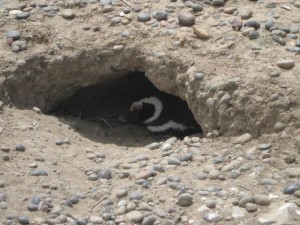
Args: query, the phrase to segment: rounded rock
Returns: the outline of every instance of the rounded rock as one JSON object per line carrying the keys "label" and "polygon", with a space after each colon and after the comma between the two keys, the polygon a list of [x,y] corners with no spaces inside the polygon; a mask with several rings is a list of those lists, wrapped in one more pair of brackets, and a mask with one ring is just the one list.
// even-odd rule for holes
{"label": "rounded rock", "polygon": [[127,213],[126,217],[129,222],[135,223],[139,223],[143,220],[143,216],[141,212],[139,211],[132,211],[128,213]]}
{"label": "rounded rock", "polygon": [[62,11],[62,17],[65,19],[73,19],[75,16],[75,14],[73,10],[70,9],[66,9]]}
{"label": "rounded rock", "polygon": [[17,20],[28,19],[26,18],[30,17],[30,13],[28,12],[23,12],[15,15],[17,16],[15,17]]}
{"label": "rounded rock", "polygon": [[12,38],[13,40],[17,40],[21,37],[21,33],[17,30],[11,30],[9,31],[6,32],[6,36],[7,40],[8,38]]}
{"label": "rounded rock", "polygon": [[168,16],[168,13],[162,10],[158,10],[160,11],[156,11],[155,16],[156,20],[160,21],[165,20],[167,20]]}
{"label": "rounded rock", "polygon": [[151,17],[149,13],[142,12],[138,14],[137,15],[137,20],[140,22],[146,22],[151,20]]}
{"label": "rounded rock", "polygon": [[200,38],[204,39],[208,39],[209,37],[208,33],[207,32],[207,31],[202,28],[198,26],[193,26],[193,30],[195,35]]}
{"label": "rounded rock", "polygon": [[256,205],[252,203],[246,203],[245,207],[248,212],[251,213],[258,211],[257,210],[257,205]]}
{"label": "rounded rock", "polygon": [[19,152],[24,152],[26,150],[25,146],[22,145],[22,144],[18,144],[15,146],[15,150]]}
{"label": "rounded rock", "polygon": [[293,183],[289,185],[284,188],[283,193],[285,194],[290,194],[288,195],[293,194],[297,191],[300,190],[300,186],[299,183]]}
{"label": "rounded rock", "polygon": [[295,61],[291,59],[283,59],[285,60],[281,60],[277,61],[277,66],[283,69],[290,69],[294,67],[295,65]]}
{"label": "rounded rock", "polygon": [[180,12],[177,17],[178,17],[179,24],[183,26],[193,26],[195,23],[195,17],[192,13],[188,12],[187,12],[183,11],[185,12]]}
{"label": "rounded rock", "polygon": [[193,197],[192,195],[188,193],[183,193],[185,194],[180,195],[178,199],[178,204],[183,207],[187,207],[192,205],[193,203]]}
{"label": "rounded rock", "polygon": [[30,222],[29,223],[29,218],[25,215],[19,215],[21,216],[17,216],[19,217],[17,218],[19,223],[22,224],[29,224]]}

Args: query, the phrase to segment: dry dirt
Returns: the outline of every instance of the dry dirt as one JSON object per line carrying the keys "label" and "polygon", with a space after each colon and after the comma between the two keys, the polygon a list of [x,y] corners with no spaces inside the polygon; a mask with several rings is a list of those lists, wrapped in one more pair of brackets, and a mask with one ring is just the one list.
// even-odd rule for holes
{"label": "dry dirt", "polygon": [[[133,224],[130,212],[141,213],[144,218],[152,214],[156,219],[156,224],[264,224],[260,218],[266,218],[278,224],[300,224],[299,214],[287,210],[277,211],[284,203],[290,203],[299,211],[299,193],[292,195],[283,194],[283,189],[292,183],[299,182],[300,116],[300,56],[285,49],[300,40],[287,38],[285,47],[275,42],[263,25],[270,19],[283,26],[300,26],[300,8],[295,7],[291,1],[276,1],[276,8],[269,9],[264,6],[272,1],[227,1],[224,7],[214,7],[204,1],[194,1],[203,5],[203,11],[195,13],[196,23],[209,33],[210,38],[204,40],[195,36],[191,27],[176,26],[178,12],[191,10],[180,1],[128,1],[132,4],[139,4],[145,12],[161,9],[175,9],[169,16],[168,23],[158,22],[154,19],[146,23],[135,20],[138,13],[131,11],[131,17],[124,24],[111,25],[110,19],[118,15],[126,5],[123,1],[116,1],[113,12],[103,13],[102,5],[90,3],[81,7],[59,4],[68,1],[34,1],[38,3],[44,2],[57,4],[61,10],[52,16],[37,7],[26,20],[17,20],[12,16],[3,15],[4,8],[12,4],[29,4],[29,1],[14,1],[2,0],[0,4],[0,31],[2,35],[0,46],[0,161],[0,224],[18,224],[19,215],[26,215],[33,224],[92,224],[91,217],[96,215],[102,224]],[[118,124],[115,119],[104,117],[92,122],[69,116],[56,116],[50,112],[80,89],[95,84],[110,85],[110,82],[125,76],[132,71],[142,71],[157,88],[185,99],[204,131],[204,136],[199,134],[172,143],[169,149],[164,149],[168,137],[152,136],[141,127]],[[235,7],[240,14],[250,8],[253,12],[252,18],[260,23],[260,38],[252,40],[231,28],[230,21],[241,17],[223,13],[225,7]],[[27,40],[27,49],[15,54],[6,43],[5,33],[10,30],[21,31],[21,40]],[[31,212],[27,208],[33,196],[38,196],[49,205],[48,209]],[[257,200],[250,200],[247,209],[237,206],[245,195],[265,197],[265,206]],[[89,180],[89,176],[105,169],[111,169],[112,179]],[[194,204],[182,208],[177,202],[182,193],[190,193]],[[277,61],[283,59],[293,59],[296,65],[289,70],[278,68]],[[71,8],[75,13],[75,18],[71,20],[63,19],[60,13],[66,8]],[[145,195],[142,200],[133,200],[128,197],[134,190]],[[79,203],[69,207],[64,204],[72,196],[79,196]],[[108,110],[113,114],[127,105],[128,98],[124,98],[122,104]],[[32,176],[32,170],[46,170],[48,176]],[[129,195],[117,199],[116,193],[125,188]],[[127,208],[123,213],[117,203],[126,199]],[[235,138],[246,133],[252,137],[244,142]],[[193,156],[191,160],[177,160],[191,152]],[[178,182],[172,181],[169,174],[175,174],[182,179]],[[19,143],[26,147],[25,151],[14,150]],[[196,72],[205,74],[202,80],[195,79]],[[159,143],[154,151],[148,148],[150,143]],[[272,71],[279,71],[280,77],[270,77]],[[209,201],[217,203],[211,209],[206,207]],[[216,221],[208,221],[208,215],[217,217]],[[264,151],[261,144],[272,144]],[[98,26],[100,30],[93,32],[93,26]],[[84,26],[90,26],[91,30],[83,30]],[[227,94],[231,99],[222,100]],[[251,207],[258,210],[250,213]],[[121,45],[123,50],[115,50]],[[163,173],[158,167],[165,168]]]}

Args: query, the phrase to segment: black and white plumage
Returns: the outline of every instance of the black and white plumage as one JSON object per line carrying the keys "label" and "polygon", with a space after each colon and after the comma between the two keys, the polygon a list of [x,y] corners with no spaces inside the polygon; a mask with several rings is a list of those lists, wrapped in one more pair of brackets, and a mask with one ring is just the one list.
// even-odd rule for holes
{"label": "black and white plumage", "polygon": [[203,132],[200,127],[195,120],[193,115],[189,109],[187,103],[179,98],[171,95],[165,94],[162,94],[153,96],[146,97],[132,103],[127,113],[119,120],[124,123],[127,122],[138,122],[146,126],[146,127],[151,133],[158,134],[170,133],[175,134],[190,134],[199,132]]}

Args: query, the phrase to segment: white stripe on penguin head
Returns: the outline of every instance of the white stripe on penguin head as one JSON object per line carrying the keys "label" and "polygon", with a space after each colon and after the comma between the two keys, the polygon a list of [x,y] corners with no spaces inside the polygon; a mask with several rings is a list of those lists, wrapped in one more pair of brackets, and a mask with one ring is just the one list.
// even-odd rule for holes
{"label": "white stripe on penguin head", "polygon": [[152,116],[144,121],[143,124],[146,124],[151,122],[157,119],[160,115],[163,109],[163,105],[161,101],[162,100],[160,100],[156,97],[149,97],[142,99],[137,102],[142,103],[152,104],[154,107],[154,112],[153,116]]}

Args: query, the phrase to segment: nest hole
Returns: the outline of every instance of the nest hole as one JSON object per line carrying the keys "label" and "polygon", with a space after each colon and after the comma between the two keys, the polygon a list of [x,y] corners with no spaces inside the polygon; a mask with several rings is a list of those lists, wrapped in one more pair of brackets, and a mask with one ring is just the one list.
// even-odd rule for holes
{"label": "nest hole", "polygon": [[[80,89],[70,97],[58,104],[56,108],[49,113],[59,118],[62,122],[66,123],[86,137],[94,141],[104,143],[113,143],[124,146],[143,146],[155,141],[159,141],[163,139],[174,135],[173,132],[156,135],[147,130],[141,123],[130,123],[122,124],[120,121],[120,116],[124,115],[129,109],[132,102],[137,101],[146,97],[153,96],[163,92],[159,91],[148,79],[143,72],[132,72],[111,82],[103,84],[96,84],[86,87]],[[163,95],[169,95],[165,93]]]}

